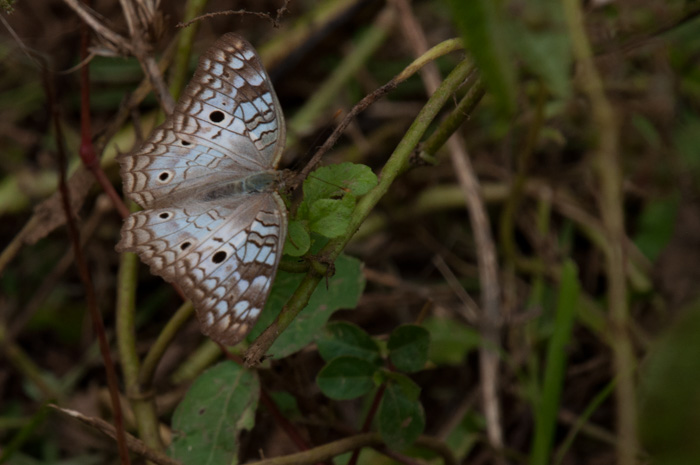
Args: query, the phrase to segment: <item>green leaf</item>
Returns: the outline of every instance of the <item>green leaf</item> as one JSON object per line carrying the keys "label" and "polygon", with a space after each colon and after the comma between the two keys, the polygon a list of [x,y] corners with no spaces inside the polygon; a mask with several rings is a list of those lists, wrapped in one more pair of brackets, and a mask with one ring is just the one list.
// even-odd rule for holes
{"label": "green leaf", "polygon": [[388,383],[378,410],[377,419],[379,432],[388,447],[395,450],[402,450],[410,446],[423,431],[425,426],[425,416],[422,406],[418,400],[407,396],[401,384],[397,383]]}
{"label": "green leaf", "polygon": [[[365,282],[361,267],[361,262],[354,258],[342,255],[335,261],[335,273],[327,282],[322,282],[313,293],[306,308],[299,314],[291,324],[277,339],[269,351],[273,358],[283,358],[303,348],[318,339],[329,317],[337,310],[354,308],[363,292]],[[272,291],[267,303],[256,324],[247,337],[248,342],[254,340],[276,317],[284,305],[303,279],[304,275],[285,272],[279,270]]]}
{"label": "green leaf", "polygon": [[427,329],[430,334],[429,360],[438,365],[458,365],[463,363],[465,357],[472,351],[478,349],[481,339],[479,332],[473,328],[453,319],[434,317],[430,317],[424,322],[423,327]]}
{"label": "green leaf", "polygon": [[634,242],[650,261],[655,261],[671,239],[674,231],[679,205],[679,199],[676,195],[671,197],[662,199],[652,199],[644,208],[638,220],[638,225],[637,232],[634,238]]}
{"label": "green leaf", "polygon": [[311,204],[309,211],[309,224],[310,230],[329,238],[333,238],[338,237],[346,233],[348,226],[356,201],[355,196],[347,194],[340,199],[320,199]]}
{"label": "green leaf", "polygon": [[462,34],[487,87],[496,100],[497,106],[503,114],[509,115],[514,112],[516,100],[515,60],[512,59],[508,45],[504,15],[499,8],[499,3],[492,0],[448,0],[453,12],[454,20]]}
{"label": "green leaf", "polygon": [[697,149],[700,145],[700,118],[693,116],[686,116],[683,121],[676,126],[673,135],[673,142],[677,152],[683,162],[685,168],[690,171],[695,178],[700,177],[700,153]]}
{"label": "green leaf", "polygon": [[541,0],[530,3],[521,14],[508,18],[506,30],[513,50],[522,61],[529,72],[539,77],[551,93],[562,99],[569,97],[571,86],[570,70],[572,58],[569,38],[563,13],[563,9],[559,0]]}
{"label": "green leaf", "polygon": [[303,222],[296,220],[291,220],[288,225],[288,233],[284,248],[284,254],[295,257],[302,256],[309,250],[311,242],[309,234]]}
{"label": "green leaf", "polygon": [[322,368],[317,377],[317,383],[321,390],[327,397],[338,400],[354,399],[371,391],[374,386],[373,375],[377,367],[372,363],[360,358],[348,356],[343,356],[331,360],[326,366]]}
{"label": "green leaf", "polygon": [[397,385],[401,389],[403,396],[412,401],[417,401],[421,391],[421,387],[405,374],[387,370],[388,369],[380,369],[375,374],[375,384],[379,385],[384,383]]}
{"label": "green leaf", "polygon": [[283,416],[290,419],[299,418],[304,418],[298,406],[296,398],[293,395],[286,391],[272,391],[268,393]]}
{"label": "green leaf", "polygon": [[170,456],[184,463],[195,463],[204,465],[227,464],[237,461],[238,449],[238,436],[242,429],[251,429],[254,423],[259,393],[259,382],[255,373],[229,361],[225,361],[209,369],[196,379],[176,409],[173,418],[173,441],[169,449]]}
{"label": "green leaf", "polygon": [[446,443],[453,453],[458,463],[465,463],[465,459],[474,448],[478,446],[485,433],[485,422],[482,416],[472,410],[467,410],[458,425],[451,431],[446,439]]}
{"label": "green leaf", "polygon": [[377,366],[381,361],[378,344],[362,329],[352,323],[344,322],[332,322],[327,324],[322,335],[317,342],[318,349],[321,356],[326,362],[341,356],[351,356],[363,359]]}
{"label": "green leaf", "polygon": [[408,372],[414,372],[423,369],[428,358],[428,351],[430,344],[430,339],[429,332],[424,328],[414,325],[403,325],[395,329],[391,334],[388,342],[389,356],[392,363],[399,371]]}
{"label": "green leaf", "polygon": [[338,199],[347,194],[351,194],[355,196],[360,196],[365,194],[371,189],[377,185],[378,181],[376,176],[368,166],[348,162],[339,164],[322,167],[314,171],[305,181],[303,187],[304,197],[304,201],[309,203],[309,205],[320,199]]}
{"label": "green leaf", "polygon": [[700,456],[700,444],[697,440],[697,433],[700,429],[700,371],[697,366],[700,355],[700,300],[696,300],[689,305],[677,310],[677,319],[652,346],[648,352],[647,360],[641,366],[639,394],[640,410],[638,429],[644,449],[650,453],[650,463],[659,464],[697,464]]}

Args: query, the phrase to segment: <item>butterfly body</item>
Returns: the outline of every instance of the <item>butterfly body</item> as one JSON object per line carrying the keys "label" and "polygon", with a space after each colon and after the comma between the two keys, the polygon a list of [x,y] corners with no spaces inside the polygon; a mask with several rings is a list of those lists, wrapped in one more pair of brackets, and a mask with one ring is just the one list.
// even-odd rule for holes
{"label": "butterfly body", "polygon": [[286,206],[276,191],[282,175],[276,168],[283,149],[285,135],[284,120],[279,103],[267,75],[251,45],[235,34],[225,34],[204,54],[193,77],[171,115],[149,137],[138,149],[119,158],[125,193],[145,209],[133,214],[125,221],[117,251],[137,252],[153,273],[178,284],[194,304],[203,332],[221,344],[232,345],[241,340],[256,320],[266,301],[282,252],[287,226]]}

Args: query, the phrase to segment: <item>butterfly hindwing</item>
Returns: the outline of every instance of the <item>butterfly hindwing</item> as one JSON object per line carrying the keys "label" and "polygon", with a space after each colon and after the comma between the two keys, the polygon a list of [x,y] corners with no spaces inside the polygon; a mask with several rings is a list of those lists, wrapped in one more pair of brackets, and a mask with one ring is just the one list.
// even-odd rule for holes
{"label": "butterfly hindwing", "polygon": [[142,211],[131,215],[122,228],[122,240],[116,248],[121,252],[137,252],[142,261],[150,266],[151,272],[179,285],[195,307],[203,332],[219,342],[230,345],[238,342],[253,325],[265,304],[281,255],[286,235],[286,211],[280,197],[274,193],[244,197],[234,205],[191,206],[184,208],[168,208]]}
{"label": "butterfly hindwing", "polygon": [[218,342],[228,345],[235,344],[244,337],[256,321],[266,302],[282,253],[286,232],[286,211],[280,197],[276,193],[259,197],[254,218],[245,229],[237,232],[228,242],[205,244],[216,247],[197,256],[192,253],[183,260],[186,267],[185,276],[181,281],[183,288],[195,305],[202,332]]}

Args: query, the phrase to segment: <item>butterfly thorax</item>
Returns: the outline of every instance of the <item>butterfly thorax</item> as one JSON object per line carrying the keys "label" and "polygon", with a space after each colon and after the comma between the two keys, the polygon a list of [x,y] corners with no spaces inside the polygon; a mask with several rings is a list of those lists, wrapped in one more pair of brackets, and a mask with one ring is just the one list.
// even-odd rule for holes
{"label": "butterfly thorax", "polygon": [[280,172],[275,170],[271,170],[252,174],[246,177],[221,185],[216,186],[205,192],[200,200],[209,202],[234,196],[275,191],[280,181]]}

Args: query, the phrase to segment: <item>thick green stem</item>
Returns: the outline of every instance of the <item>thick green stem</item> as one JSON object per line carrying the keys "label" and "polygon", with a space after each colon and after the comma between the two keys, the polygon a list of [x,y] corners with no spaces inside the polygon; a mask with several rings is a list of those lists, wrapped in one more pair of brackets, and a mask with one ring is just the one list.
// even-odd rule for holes
{"label": "thick green stem", "polygon": [[138,379],[140,363],[136,349],[135,326],[134,320],[135,310],[135,300],[138,264],[138,257],[132,253],[123,253],[120,258],[120,267],[118,276],[116,317],[117,343],[124,380],[125,389],[135,416],[139,435],[149,447],[158,450],[163,450],[158,428],[158,420],[153,399],[143,395]]}

